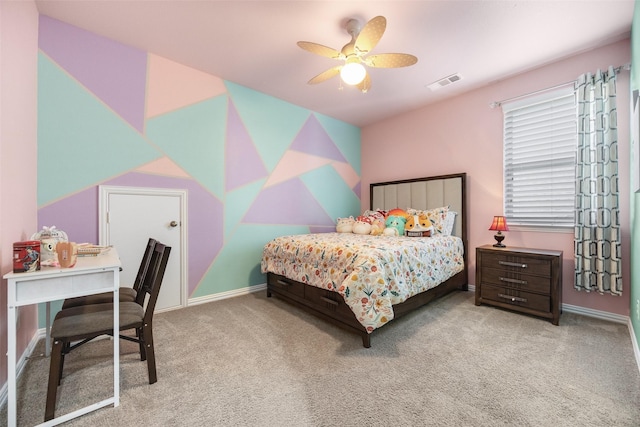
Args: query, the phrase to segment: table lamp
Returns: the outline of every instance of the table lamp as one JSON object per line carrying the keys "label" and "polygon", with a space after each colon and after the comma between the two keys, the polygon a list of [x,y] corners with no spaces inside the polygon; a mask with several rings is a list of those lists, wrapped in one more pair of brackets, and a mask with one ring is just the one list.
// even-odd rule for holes
{"label": "table lamp", "polygon": [[492,246],[502,248],[506,247],[502,242],[506,236],[502,234],[502,231],[508,231],[509,229],[506,221],[506,217],[502,216],[494,216],[493,221],[489,229],[497,232],[494,237],[497,243]]}

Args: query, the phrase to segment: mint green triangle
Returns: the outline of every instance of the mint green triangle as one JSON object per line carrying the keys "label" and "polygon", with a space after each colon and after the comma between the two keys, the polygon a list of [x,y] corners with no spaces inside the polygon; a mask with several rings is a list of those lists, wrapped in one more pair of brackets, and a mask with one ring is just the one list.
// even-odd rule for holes
{"label": "mint green triangle", "polygon": [[[37,180],[38,206],[42,206],[68,195],[162,157],[162,154],[153,147],[129,124],[106,106],[41,52],[38,57],[38,148],[37,161],[38,167]],[[27,165],[31,159],[23,159]]]}
{"label": "mint green triangle", "polygon": [[262,179],[227,193],[224,205],[225,216],[224,220],[225,238],[231,234],[251,206],[262,189],[266,179]]}
{"label": "mint green triangle", "polygon": [[317,113],[314,114],[336,146],[341,152],[359,176],[361,172],[361,129],[357,127],[342,121]]}
{"label": "mint green triangle", "polygon": [[228,98],[225,94],[156,117],[147,121],[146,130],[148,137],[178,165],[201,184],[219,198],[224,199],[224,153]]}
{"label": "mint green triangle", "polygon": [[330,218],[334,219],[351,215],[355,216],[359,215],[361,203],[359,198],[336,171],[332,166],[328,165],[303,174],[300,178]]}
{"label": "mint green triangle", "polygon": [[[260,264],[263,248],[266,243],[277,236],[309,233],[309,228],[305,226],[292,226],[252,225],[240,225],[234,233],[233,238],[226,242],[224,247],[211,266],[190,298],[204,297],[223,292],[241,289],[245,287],[262,284],[266,282],[265,276],[260,272]],[[247,242],[251,242],[250,246]]]}
{"label": "mint green triangle", "polygon": [[294,139],[311,113],[309,110],[236,84],[225,81],[228,92],[244,124],[268,170],[272,171],[281,159],[283,155]]}

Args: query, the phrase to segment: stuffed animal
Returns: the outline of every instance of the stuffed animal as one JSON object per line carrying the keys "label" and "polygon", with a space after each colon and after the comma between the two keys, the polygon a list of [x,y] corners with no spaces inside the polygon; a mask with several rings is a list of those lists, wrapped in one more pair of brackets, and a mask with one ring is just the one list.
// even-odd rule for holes
{"label": "stuffed animal", "polygon": [[380,219],[375,219],[372,221],[370,234],[375,236],[382,235],[384,231],[385,228],[384,221]]}
{"label": "stuffed animal", "polygon": [[[386,228],[383,235],[392,235],[403,236],[406,222],[406,217],[402,216],[389,215],[386,220],[385,224]],[[387,232],[387,229],[391,229],[395,229],[395,232]]]}
{"label": "stuffed animal", "polygon": [[383,235],[386,236],[398,236],[398,232],[397,228],[393,227],[388,227],[383,230]]}
{"label": "stuffed animal", "polygon": [[43,226],[42,230],[32,235],[30,240],[40,240],[41,244],[41,265],[46,266],[53,266],[57,265],[58,261],[56,250],[57,243],[62,242],[68,242],[68,236],[64,231],[57,229],[54,224],[52,227]]}
{"label": "stuffed animal", "polygon": [[417,223],[418,225],[418,220],[417,215],[409,215],[405,224],[405,230],[413,230],[416,225]]}
{"label": "stuffed animal", "polygon": [[409,215],[406,222],[405,227],[406,234],[409,236],[413,236],[426,237],[430,236],[433,229],[430,221],[426,215]]}
{"label": "stuffed animal", "polygon": [[386,218],[387,214],[387,212],[383,210],[378,209],[376,210],[366,210],[363,214],[363,215],[368,217],[371,219],[372,225],[374,220],[378,219],[384,222]]}
{"label": "stuffed animal", "polygon": [[399,208],[395,208],[388,211],[388,212],[386,216],[388,217],[391,216],[400,216],[406,218],[410,215],[404,210]]}
{"label": "stuffed animal", "polygon": [[418,221],[421,227],[423,227],[425,229],[432,229],[433,227],[432,223],[431,222],[426,214],[421,214],[419,215],[418,216]]}
{"label": "stuffed animal", "polygon": [[353,216],[351,216],[347,218],[337,218],[336,231],[339,233],[352,233],[353,231],[353,226],[355,222],[355,220]]}
{"label": "stuffed animal", "polygon": [[366,235],[370,234],[372,226],[369,217],[362,216],[358,216],[355,221],[353,228],[353,233],[358,234]]}

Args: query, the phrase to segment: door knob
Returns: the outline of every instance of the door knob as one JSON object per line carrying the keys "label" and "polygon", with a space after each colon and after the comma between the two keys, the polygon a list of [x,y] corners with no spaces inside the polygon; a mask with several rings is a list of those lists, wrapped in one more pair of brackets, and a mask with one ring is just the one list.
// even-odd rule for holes
{"label": "door knob", "polygon": [[171,221],[170,224],[171,227],[175,227],[178,226],[178,222],[174,221]]}

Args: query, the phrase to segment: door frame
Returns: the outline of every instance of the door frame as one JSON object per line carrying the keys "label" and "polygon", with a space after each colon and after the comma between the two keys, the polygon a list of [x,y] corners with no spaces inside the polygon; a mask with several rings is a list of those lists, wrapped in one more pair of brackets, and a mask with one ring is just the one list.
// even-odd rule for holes
{"label": "door frame", "polygon": [[187,257],[187,200],[187,190],[160,188],[138,187],[103,185],[99,185],[99,206],[98,210],[99,234],[99,245],[108,245],[107,238],[109,235],[109,224],[108,217],[109,197],[111,194],[130,195],[138,195],[161,196],[178,197],[180,204],[180,258],[179,262],[181,287],[180,292],[180,307],[187,307],[188,303],[188,277],[187,275],[188,267],[186,263]]}

